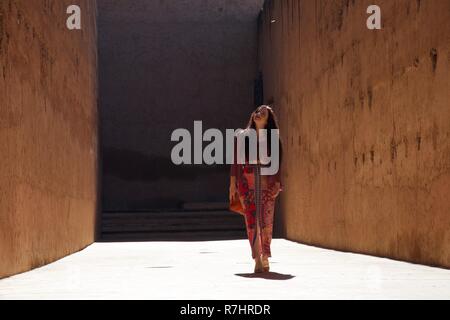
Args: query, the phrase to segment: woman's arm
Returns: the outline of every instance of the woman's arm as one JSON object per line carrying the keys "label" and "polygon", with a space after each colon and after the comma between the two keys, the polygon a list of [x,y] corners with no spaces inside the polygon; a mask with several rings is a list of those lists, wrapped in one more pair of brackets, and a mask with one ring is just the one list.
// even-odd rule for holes
{"label": "woman's arm", "polygon": [[283,192],[283,186],[281,182],[281,164],[278,171],[272,178],[271,190],[274,197],[277,197],[282,190]]}
{"label": "woman's arm", "polygon": [[229,198],[231,202],[233,202],[235,197],[237,193],[236,182],[236,178],[235,176],[231,176],[230,179],[229,197]]}

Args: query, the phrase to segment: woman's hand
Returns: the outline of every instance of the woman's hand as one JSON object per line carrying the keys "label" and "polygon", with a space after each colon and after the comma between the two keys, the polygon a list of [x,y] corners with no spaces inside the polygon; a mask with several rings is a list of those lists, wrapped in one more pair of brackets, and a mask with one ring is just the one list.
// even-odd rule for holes
{"label": "woman's hand", "polygon": [[274,198],[276,198],[279,194],[281,190],[281,186],[280,182],[276,182],[272,185],[271,192]]}

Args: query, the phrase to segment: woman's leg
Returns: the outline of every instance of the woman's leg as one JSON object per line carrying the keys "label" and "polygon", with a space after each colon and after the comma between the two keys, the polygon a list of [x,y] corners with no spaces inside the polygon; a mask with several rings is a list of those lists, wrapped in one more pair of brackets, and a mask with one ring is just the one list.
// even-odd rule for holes
{"label": "woman's leg", "polygon": [[245,217],[246,226],[247,234],[250,244],[252,254],[252,258],[255,259],[259,258],[261,256],[262,252],[261,238],[260,231],[256,222],[256,212],[257,211],[253,210],[249,212],[246,212]]}
{"label": "woman's leg", "polygon": [[259,234],[260,232],[257,224],[250,222],[254,220],[252,215],[245,215],[247,233],[250,243],[251,248],[252,256],[255,262],[255,266],[254,271],[255,273],[259,273],[264,271],[264,267],[262,259],[262,251],[261,244],[260,240],[261,238]]}
{"label": "woman's leg", "polygon": [[274,210],[275,208],[275,200],[269,191],[263,191],[262,208],[263,206],[262,215],[262,219],[263,217],[262,224],[261,236],[262,248],[262,255],[267,258],[272,256],[271,253],[271,244],[273,233]]}
{"label": "woman's leg", "polygon": [[262,272],[263,270],[262,259],[261,261],[262,249],[260,231],[258,227],[256,216],[256,203],[255,198],[256,194],[255,185],[255,176],[253,172],[249,172],[248,174],[244,174],[244,179],[243,179],[239,189],[242,196],[242,200],[244,204],[245,212],[245,219],[247,234],[251,247],[252,257],[255,261],[255,272]]}

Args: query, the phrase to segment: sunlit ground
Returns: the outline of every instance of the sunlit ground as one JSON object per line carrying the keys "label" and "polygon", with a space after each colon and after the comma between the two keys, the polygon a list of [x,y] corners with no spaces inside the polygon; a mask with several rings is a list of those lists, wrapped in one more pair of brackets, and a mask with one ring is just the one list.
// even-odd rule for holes
{"label": "sunlit ground", "polygon": [[450,270],[441,269],[373,257],[314,248],[281,239],[274,239],[272,248],[271,273],[254,275],[248,240],[196,242],[95,243],[83,251],[41,268],[0,281],[0,299],[277,299],[450,299]]}

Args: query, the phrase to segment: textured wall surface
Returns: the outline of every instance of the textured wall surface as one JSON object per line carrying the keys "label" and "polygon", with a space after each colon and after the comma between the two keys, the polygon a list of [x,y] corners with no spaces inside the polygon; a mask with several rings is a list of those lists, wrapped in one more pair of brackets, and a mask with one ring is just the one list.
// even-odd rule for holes
{"label": "textured wall surface", "polygon": [[114,0],[99,0],[99,53],[101,130],[103,174],[103,209],[108,210],[130,210],[176,208],[187,202],[224,202],[228,199],[229,166],[174,166],[170,158],[172,148],[175,144],[170,141],[172,131],[178,128],[186,128],[193,132],[193,120],[202,120],[205,128],[236,128],[245,126],[253,106],[253,85],[257,69],[257,18],[262,6],[262,0],[237,1],[223,0],[206,1],[200,0],[130,1]]}
{"label": "textured wall surface", "polygon": [[[0,278],[40,266],[79,250],[92,243],[94,239],[95,217],[97,198],[96,186],[97,148],[97,103],[96,2],[92,0],[0,0],[0,200]],[[78,4],[82,11],[82,31],[69,31],[66,27],[66,8],[72,4]]]}
{"label": "textured wall surface", "polygon": [[375,2],[381,7],[383,30],[371,31],[366,28],[366,10],[372,1],[330,0],[267,1],[262,17],[260,38],[262,42],[260,57],[264,74],[266,99],[274,99],[279,113],[286,156],[284,166],[285,191],[282,196],[282,229],[288,238],[305,243],[435,265],[450,267],[450,0],[379,0]]}

